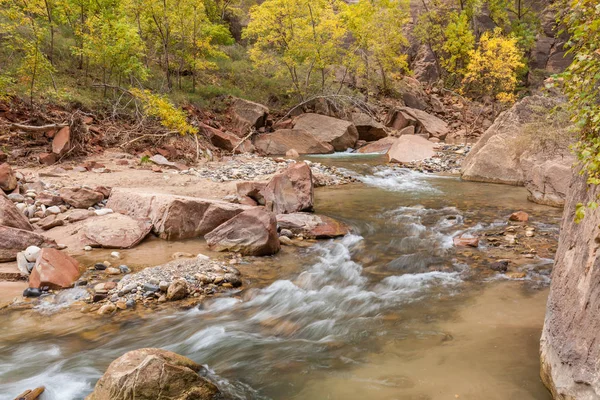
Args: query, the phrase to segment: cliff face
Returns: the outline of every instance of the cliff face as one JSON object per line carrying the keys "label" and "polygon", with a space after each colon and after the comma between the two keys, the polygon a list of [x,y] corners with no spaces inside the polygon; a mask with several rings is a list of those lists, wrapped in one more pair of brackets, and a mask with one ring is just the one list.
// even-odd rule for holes
{"label": "cliff face", "polygon": [[562,222],[558,250],[556,256],[541,343],[541,375],[544,382],[551,391],[555,399],[568,400],[591,400],[600,398],[600,255],[598,251],[600,247],[600,208],[593,211],[588,209],[584,219],[580,224],[575,223],[575,210],[578,203],[585,203],[596,198],[600,192],[599,187],[588,187],[583,176],[576,173],[569,188]]}

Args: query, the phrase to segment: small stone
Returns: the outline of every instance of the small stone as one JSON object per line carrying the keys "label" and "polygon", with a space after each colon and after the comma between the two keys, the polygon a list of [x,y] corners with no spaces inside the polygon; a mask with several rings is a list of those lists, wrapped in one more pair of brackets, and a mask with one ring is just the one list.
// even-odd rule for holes
{"label": "small stone", "polygon": [[32,262],[34,263],[36,262],[41,250],[39,247],[35,246],[30,246],[28,247],[27,247],[23,253],[23,254],[28,262]]}
{"label": "small stone", "polygon": [[109,255],[113,258],[119,259],[120,257],[120,253],[115,251],[116,252],[113,252]]}
{"label": "small stone", "polygon": [[113,212],[113,210],[108,208],[101,208],[103,209],[94,210],[94,213],[98,216],[102,216],[110,214],[114,213]]}
{"label": "small stone", "polygon": [[127,274],[131,273],[131,269],[126,265],[120,265],[119,268],[122,274]]}
{"label": "small stone", "polygon": [[166,295],[166,299],[169,301],[175,301],[180,300],[186,297],[189,293],[187,281],[184,279],[179,279],[172,282],[169,286]]}
{"label": "small stone", "polygon": [[98,292],[99,291],[105,291],[107,292],[115,288],[118,285],[114,282],[109,281],[107,282],[100,283],[94,286],[94,290]]}
{"label": "small stone", "polygon": [[506,272],[508,268],[508,261],[504,260],[500,260],[502,261],[498,261],[493,263],[488,267],[491,269],[498,272]]}
{"label": "small stone", "polygon": [[210,257],[203,254],[199,253],[196,257],[201,260],[210,260]]}
{"label": "small stone", "polygon": [[105,270],[105,272],[109,275],[117,275],[121,274],[121,270],[117,268],[111,267],[110,267]]}
{"label": "small stone", "polygon": [[93,296],[92,301],[93,302],[99,302],[105,300],[107,297],[107,293],[96,292]]}
{"label": "small stone", "polygon": [[517,211],[510,215],[509,219],[510,221],[519,222],[527,222],[529,218],[529,215],[525,212],[521,211]]}
{"label": "small stone", "polygon": [[159,291],[159,287],[156,285],[149,283],[144,283],[143,287],[143,291],[152,293],[157,292]]}
{"label": "small stone", "polygon": [[280,237],[283,236],[291,239],[294,236],[292,231],[288,229],[282,229],[280,232]]}
{"label": "small stone", "polygon": [[293,245],[293,243],[291,239],[289,237],[285,236],[280,236],[279,238],[280,244],[288,246]]}
{"label": "small stone", "polygon": [[23,297],[39,297],[42,293],[40,289],[38,288],[26,288],[23,293]]}
{"label": "small stone", "polygon": [[94,269],[99,270],[106,270],[107,268],[107,266],[103,263],[97,263],[94,265]]}
{"label": "small stone", "polygon": [[46,213],[49,214],[56,215],[61,213],[61,211],[59,207],[57,206],[51,206],[46,209]]}
{"label": "small stone", "polygon": [[513,279],[522,279],[526,277],[526,272],[518,271],[514,271],[512,272],[508,272],[505,274],[508,278]]}
{"label": "small stone", "polygon": [[193,258],[194,256],[193,254],[185,252],[177,252],[172,255],[172,259],[176,259],[187,258]]}
{"label": "small stone", "polygon": [[136,303],[134,299],[131,299],[126,302],[127,309],[128,308],[134,308]]}
{"label": "small stone", "polygon": [[159,283],[159,287],[160,291],[165,292],[167,292],[168,289],[170,284],[168,283],[170,282],[162,281]]}
{"label": "small stone", "polygon": [[127,306],[127,302],[122,300],[120,300],[116,302],[116,307],[119,309],[124,310],[128,308]]}
{"label": "small stone", "polygon": [[214,281],[212,282],[217,285],[223,282],[224,281],[224,277],[220,275],[220,276],[215,277]]}
{"label": "small stone", "polygon": [[137,285],[135,283],[131,283],[123,287],[119,293],[120,297],[121,296],[125,295],[137,289]]}
{"label": "small stone", "polygon": [[525,232],[525,236],[528,237],[534,237],[535,235],[534,231],[532,230],[526,230]]}
{"label": "small stone", "polygon": [[89,246],[86,246],[82,249],[85,251],[92,251],[92,247],[88,245]]}
{"label": "small stone", "polygon": [[113,314],[117,310],[116,306],[112,303],[108,303],[104,305],[98,310],[98,314],[101,315],[106,315]]}
{"label": "small stone", "polygon": [[68,248],[68,246],[64,244],[58,244],[57,247],[58,250],[63,250]]}
{"label": "small stone", "polygon": [[162,295],[158,298],[158,302],[162,303],[167,301],[167,299],[166,295],[162,294],[164,295]]}
{"label": "small stone", "polygon": [[12,193],[7,196],[11,201],[12,201],[15,203],[21,203],[25,201],[25,197],[23,195],[16,193]]}

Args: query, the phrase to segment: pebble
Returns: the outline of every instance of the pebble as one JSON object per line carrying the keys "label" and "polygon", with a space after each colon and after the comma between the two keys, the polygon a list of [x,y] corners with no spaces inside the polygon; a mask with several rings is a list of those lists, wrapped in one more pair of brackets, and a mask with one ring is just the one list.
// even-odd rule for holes
{"label": "pebble", "polygon": [[280,237],[283,236],[289,238],[293,238],[293,236],[294,236],[292,231],[288,229],[282,229],[280,232]]}
{"label": "pebble", "polygon": [[98,216],[102,216],[110,214],[114,213],[113,212],[113,210],[108,208],[104,208],[102,209],[94,210],[94,213]]}
{"label": "pebble", "polygon": [[39,297],[41,294],[41,290],[37,288],[28,288],[24,290],[23,295],[25,297]]}
{"label": "pebble", "polygon": [[121,270],[117,268],[111,267],[110,267],[105,270],[105,272],[109,275],[117,275],[121,274]]}
{"label": "pebble", "polygon": [[20,194],[16,193],[12,193],[7,196],[11,201],[12,201],[15,203],[21,203],[25,201],[25,197]]}
{"label": "pebble", "polygon": [[118,259],[120,258],[120,253],[115,251],[116,252],[112,252],[111,255],[110,253],[111,257]]}
{"label": "pebble", "polygon": [[280,235],[279,240],[282,245],[286,245],[288,246],[293,245],[293,243],[291,239],[289,237],[285,236],[281,236]]}
{"label": "pebble", "polygon": [[106,270],[107,268],[107,266],[103,263],[97,263],[94,265],[94,269],[99,270]]}
{"label": "pebble", "polygon": [[85,251],[92,251],[92,247],[90,246],[86,246],[82,249]]}
{"label": "pebble", "polygon": [[122,296],[131,292],[136,289],[137,289],[137,286],[134,282],[123,287],[119,293],[120,296]]}
{"label": "pebble", "polygon": [[46,209],[46,213],[48,214],[55,215],[62,213],[61,212],[60,208],[57,206],[51,206]]}
{"label": "pebble", "polygon": [[126,307],[129,308],[134,308],[136,303],[135,300],[131,299],[127,301],[126,302]]}
{"label": "pebble", "polygon": [[41,250],[39,247],[35,246],[28,246],[23,253],[27,261],[32,263],[36,262]]}
{"label": "pebble", "polygon": [[206,260],[206,261],[210,260],[210,257],[203,254],[199,253],[196,257],[201,260]]}
{"label": "pebble", "polygon": [[150,283],[146,283],[144,284],[143,285],[143,291],[153,293],[159,291],[159,286]]}
{"label": "pebble", "polygon": [[165,292],[167,292],[168,289],[170,284],[168,283],[170,282],[162,281],[160,282],[159,283],[159,287],[160,291]]}
{"label": "pebble", "polygon": [[131,273],[131,269],[126,265],[120,265],[119,268],[122,274],[127,274]]}
{"label": "pebble", "polygon": [[106,315],[114,313],[117,309],[115,305],[112,303],[108,303],[106,304],[105,304],[98,310],[98,314],[101,315]]}

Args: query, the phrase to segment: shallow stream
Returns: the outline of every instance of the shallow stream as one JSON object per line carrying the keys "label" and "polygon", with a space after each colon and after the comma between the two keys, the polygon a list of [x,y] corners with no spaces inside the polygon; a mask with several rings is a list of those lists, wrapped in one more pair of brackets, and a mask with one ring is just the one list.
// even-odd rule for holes
{"label": "shallow stream", "polygon": [[[522,269],[527,277],[511,281],[479,264],[479,254],[488,251],[484,242],[466,257],[452,246],[452,237],[458,233],[475,234],[489,228],[503,228],[512,211],[523,210],[529,213],[538,233],[556,237],[561,211],[527,202],[524,188],[465,182],[453,177],[432,176],[378,165],[377,159],[350,156],[317,160],[352,170],[362,182],[335,188],[319,188],[316,192],[316,212],[343,220],[354,228],[354,233],[338,240],[325,241],[311,247],[284,251],[275,257],[238,268],[247,276],[243,291],[209,301],[200,308],[156,312],[137,319],[112,319],[73,312],[53,314],[6,315],[0,329],[0,399],[12,399],[25,389],[45,385],[44,400],[84,399],[110,363],[126,351],[144,347],[160,347],[175,351],[207,366],[211,377],[230,399],[391,399],[412,400],[465,399],[551,399],[539,378],[538,343],[544,315],[550,261],[542,248]],[[179,247],[155,239],[126,254],[130,261],[146,257],[157,262],[166,261],[174,251],[205,252],[203,241],[187,241]]]}

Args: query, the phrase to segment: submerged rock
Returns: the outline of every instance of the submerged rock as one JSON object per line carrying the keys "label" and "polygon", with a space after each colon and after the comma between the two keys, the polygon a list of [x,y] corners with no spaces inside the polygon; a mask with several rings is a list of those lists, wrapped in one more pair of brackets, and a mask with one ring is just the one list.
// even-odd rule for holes
{"label": "submerged rock", "polygon": [[111,363],[107,370],[97,383],[93,392],[85,400],[155,400],[159,399],[180,400],[203,400],[218,399],[219,391],[215,385],[199,374],[203,367],[187,358],[167,350],[148,348],[128,352]]}
{"label": "submerged rock", "polygon": [[289,231],[296,235],[300,235],[307,238],[313,238],[320,239],[333,238],[346,235],[350,232],[350,228],[345,224],[332,218],[325,216],[308,213],[293,213],[291,214],[283,214],[277,215],[277,223],[282,232]]}

